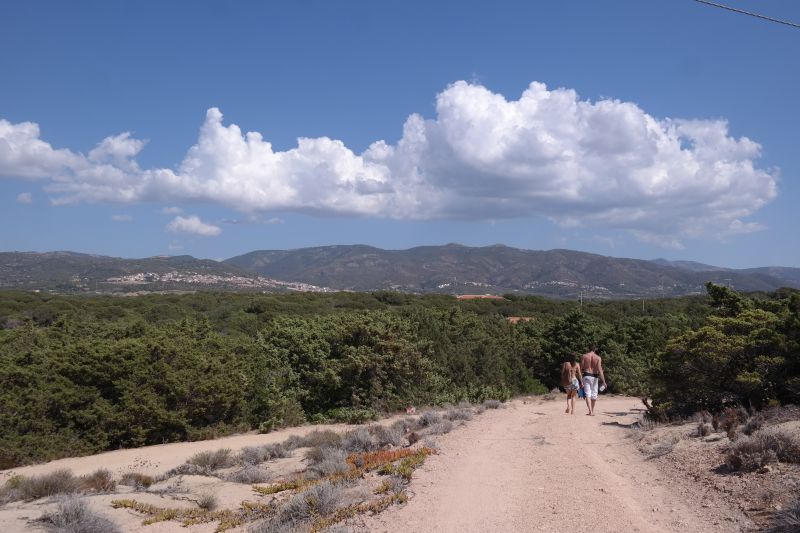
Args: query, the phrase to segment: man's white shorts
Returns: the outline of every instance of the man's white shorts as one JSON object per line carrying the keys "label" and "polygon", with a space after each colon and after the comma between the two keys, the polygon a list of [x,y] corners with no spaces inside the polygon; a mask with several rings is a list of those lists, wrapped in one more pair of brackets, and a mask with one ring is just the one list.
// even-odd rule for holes
{"label": "man's white shorts", "polygon": [[599,378],[591,376],[583,376],[583,387],[586,398],[596,400],[598,396],[598,388]]}

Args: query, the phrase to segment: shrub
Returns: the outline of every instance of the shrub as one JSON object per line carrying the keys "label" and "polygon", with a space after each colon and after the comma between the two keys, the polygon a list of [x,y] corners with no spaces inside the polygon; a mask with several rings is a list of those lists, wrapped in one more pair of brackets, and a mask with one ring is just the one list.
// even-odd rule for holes
{"label": "shrub", "polygon": [[462,420],[468,421],[472,419],[473,415],[471,409],[467,408],[453,408],[446,411],[445,418],[451,421]]}
{"label": "shrub", "polygon": [[428,433],[434,435],[439,435],[449,433],[453,428],[453,424],[448,420],[443,420],[429,427]]}
{"label": "shrub", "polygon": [[39,520],[44,528],[53,533],[117,533],[121,531],[119,527],[108,519],[90,511],[84,501],[75,496],[67,496],[59,500],[57,509],[53,512],[44,514]]}
{"label": "shrub", "polygon": [[762,427],[764,420],[759,414],[748,419],[742,430],[745,435],[751,435],[757,431]]}
{"label": "shrub", "polygon": [[384,494],[388,493],[397,494],[401,493],[405,488],[405,480],[397,476],[391,475],[384,478],[379,486],[375,490],[375,494]]}
{"label": "shrub", "polygon": [[116,486],[116,482],[113,478],[111,471],[104,469],[99,469],[90,474],[81,477],[81,489],[86,490],[100,492],[110,492],[115,490]]}
{"label": "shrub", "polygon": [[368,428],[373,437],[377,447],[381,448],[387,445],[396,446],[400,445],[403,439],[404,430],[403,432],[393,427],[386,427],[379,425],[375,425]]}
{"label": "shrub", "polygon": [[33,500],[59,494],[68,494],[78,492],[80,488],[80,481],[69,470],[59,469],[47,474],[36,476],[15,476],[9,479],[0,491],[0,501],[6,502],[20,500]]}
{"label": "shrub", "polygon": [[379,448],[367,429],[363,428],[359,428],[348,432],[342,437],[341,445],[347,452],[362,452],[371,451]]}
{"label": "shrub", "polygon": [[441,422],[442,420],[442,416],[440,413],[433,411],[427,411],[419,418],[418,423],[418,427],[428,427]]}
{"label": "shrub", "polygon": [[128,472],[123,474],[119,482],[119,484],[133,487],[138,490],[139,489],[146,488],[153,484],[155,480],[151,476],[133,472]]}
{"label": "shrub", "polygon": [[161,481],[179,475],[190,475],[209,476],[213,476],[213,471],[209,468],[196,465],[196,464],[185,463],[176,467],[157,477],[155,481]]}
{"label": "shrub", "polygon": [[790,463],[800,463],[800,440],[787,430],[779,428],[763,430],[751,436],[741,438],[731,446],[726,461],[729,467],[734,470],[751,471],[762,467],[770,463],[778,461]]}
{"label": "shrub", "polygon": [[231,482],[246,484],[265,483],[271,480],[268,473],[262,469],[252,464],[247,464],[242,468],[234,472],[227,474],[224,479]]}
{"label": "shrub", "polygon": [[315,448],[306,455],[312,462],[308,469],[309,474],[317,478],[326,477],[334,474],[347,472],[350,468],[347,462],[347,458],[348,454],[344,450],[336,448],[325,447],[321,448]]}
{"label": "shrub", "polygon": [[342,501],[342,491],[340,487],[327,481],[316,485],[301,494],[305,497],[311,510],[315,515],[324,516],[328,515],[334,512]]}
{"label": "shrub", "polygon": [[483,402],[483,406],[487,409],[497,409],[502,406],[500,400],[492,399],[488,399]]}
{"label": "shrub", "polygon": [[337,432],[330,430],[315,430],[303,437],[291,436],[283,445],[288,448],[309,447],[320,447],[327,446],[334,447],[340,445],[342,438]]}
{"label": "shrub", "polygon": [[217,505],[217,501],[216,496],[210,493],[206,493],[200,495],[197,501],[198,506],[202,509],[209,511],[216,509]]}
{"label": "shrub", "polygon": [[413,427],[414,427],[416,422],[414,418],[408,417],[397,420],[391,424],[391,428],[399,432],[404,435],[407,432]]}
{"label": "shrub", "polygon": [[781,512],[777,513],[773,520],[771,527],[767,531],[767,533],[795,533],[800,530],[800,499],[797,499]]}
{"label": "shrub", "polygon": [[233,455],[231,449],[225,448],[214,451],[206,451],[197,453],[186,461],[187,464],[194,465],[198,467],[212,471],[232,466],[236,464],[236,460]]}
{"label": "shrub", "polygon": [[329,482],[325,481],[312,487],[305,491],[295,495],[287,501],[279,511],[274,522],[281,524],[296,524],[315,516],[325,516],[334,512],[342,500],[342,492],[341,488]]}
{"label": "shrub", "polygon": [[277,458],[283,458],[291,456],[291,452],[283,442],[278,444],[271,444],[259,446],[251,446],[243,448],[240,452],[239,457],[239,462],[246,465],[254,465]]}

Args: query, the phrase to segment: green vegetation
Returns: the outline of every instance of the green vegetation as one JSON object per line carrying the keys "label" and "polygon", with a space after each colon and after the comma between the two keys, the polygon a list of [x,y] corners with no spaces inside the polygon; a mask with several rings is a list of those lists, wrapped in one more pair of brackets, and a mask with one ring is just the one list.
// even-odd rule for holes
{"label": "green vegetation", "polygon": [[[61,457],[164,442],[207,438],[247,429],[267,430],[303,422],[342,421],[358,423],[406,406],[506,399],[514,394],[546,392],[558,384],[558,366],[566,354],[599,344],[612,391],[651,397],[653,414],[666,417],[705,408],[713,412],[738,401],[756,407],[772,402],[793,402],[800,390],[800,295],[795,290],[747,297],[711,285],[710,296],[660,300],[574,303],[520,295],[504,300],[458,300],[444,295],[418,296],[385,292],[361,293],[262,295],[207,293],[129,297],[56,296],[21,292],[0,292],[0,468]],[[512,325],[507,316],[533,317]]]}

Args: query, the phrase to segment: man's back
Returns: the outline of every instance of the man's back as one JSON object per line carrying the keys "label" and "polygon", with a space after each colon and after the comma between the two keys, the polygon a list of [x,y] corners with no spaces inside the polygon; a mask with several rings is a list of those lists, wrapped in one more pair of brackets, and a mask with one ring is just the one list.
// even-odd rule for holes
{"label": "man's back", "polygon": [[581,358],[581,369],[583,373],[588,373],[597,375],[600,373],[601,363],[601,358],[593,351],[584,354]]}

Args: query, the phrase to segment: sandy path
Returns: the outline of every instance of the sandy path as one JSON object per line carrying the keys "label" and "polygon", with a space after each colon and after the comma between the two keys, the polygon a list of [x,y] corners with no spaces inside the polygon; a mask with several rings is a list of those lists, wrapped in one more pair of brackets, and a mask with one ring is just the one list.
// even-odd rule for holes
{"label": "sandy path", "polygon": [[245,447],[282,442],[292,435],[304,435],[316,430],[329,429],[340,432],[357,427],[343,424],[304,426],[280,430],[267,434],[250,433],[210,440],[191,442],[182,442],[128,449],[121,449],[90,456],[60,459],[44,463],[0,471],[0,484],[9,477],[17,474],[29,476],[43,474],[59,468],[67,468],[77,475],[88,474],[100,468],[106,468],[119,475],[129,471],[152,475],[161,474],[180,465],[192,456],[203,451],[213,451],[228,447],[236,453]]}
{"label": "sandy path", "polygon": [[655,464],[646,461],[626,437],[628,430],[620,425],[630,424],[640,416],[640,400],[624,397],[602,397],[598,403],[598,416],[585,416],[585,405],[580,405],[574,416],[565,415],[563,401],[514,401],[505,409],[488,412],[441,439],[442,453],[429,459],[416,473],[411,486],[412,498],[408,504],[367,519],[364,524],[368,530],[378,532],[403,532],[570,531],[574,530],[659,532],[666,531],[719,531],[720,526],[704,516],[699,504],[666,483]]}

